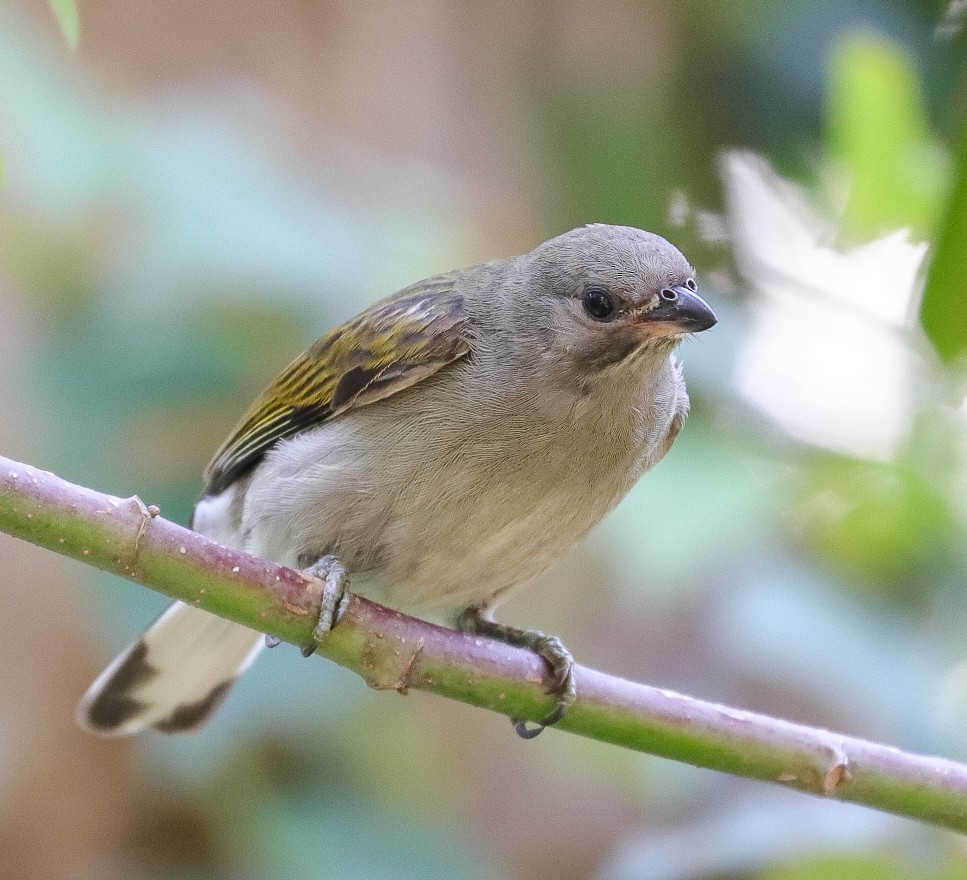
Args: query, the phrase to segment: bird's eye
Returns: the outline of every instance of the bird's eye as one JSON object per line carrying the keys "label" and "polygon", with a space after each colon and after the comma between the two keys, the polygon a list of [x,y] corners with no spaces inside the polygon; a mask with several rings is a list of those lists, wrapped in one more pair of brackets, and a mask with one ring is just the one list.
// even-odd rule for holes
{"label": "bird's eye", "polygon": [[685,281],[685,285],[690,291],[695,292],[697,289],[697,284],[693,278],[689,278]]}
{"label": "bird's eye", "polygon": [[659,293],[659,297],[666,302],[675,302],[678,298],[678,292],[671,288],[662,288]]}
{"label": "bird's eye", "polygon": [[586,290],[582,295],[582,305],[587,314],[596,320],[603,321],[611,317],[615,310],[615,303],[611,294],[605,289],[598,287],[593,287]]}

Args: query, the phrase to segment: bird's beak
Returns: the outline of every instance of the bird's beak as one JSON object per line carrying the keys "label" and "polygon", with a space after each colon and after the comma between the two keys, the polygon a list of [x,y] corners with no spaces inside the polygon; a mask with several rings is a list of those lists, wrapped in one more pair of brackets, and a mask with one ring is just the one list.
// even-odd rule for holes
{"label": "bird's beak", "polygon": [[717,318],[711,308],[700,296],[683,285],[668,288],[675,294],[674,298],[662,298],[657,306],[641,316],[639,320],[647,327],[652,335],[668,335],[674,333],[697,333],[713,327],[717,322]]}

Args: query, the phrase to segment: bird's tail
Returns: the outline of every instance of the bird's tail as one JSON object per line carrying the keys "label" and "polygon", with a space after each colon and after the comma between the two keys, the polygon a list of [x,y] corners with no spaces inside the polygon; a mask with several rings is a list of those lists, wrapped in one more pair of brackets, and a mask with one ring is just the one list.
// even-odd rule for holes
{"label": "bird's tail", "polygon": [[202,726],[223,700],[231,686],[253,661],[263,645],[263,637],[255,631],[180,602],[174,602],[143,635],[112,661],[90,687],[77,707],[77,719],[84,728],[109,737],[130,735],[151,727],[166,732],[187,732]]}

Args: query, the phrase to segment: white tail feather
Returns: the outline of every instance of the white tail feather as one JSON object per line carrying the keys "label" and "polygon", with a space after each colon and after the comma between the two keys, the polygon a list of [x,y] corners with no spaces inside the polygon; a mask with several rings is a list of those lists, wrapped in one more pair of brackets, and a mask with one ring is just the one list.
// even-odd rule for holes
{"label": "white tail feather", "polygon": [[131,735],[151,726],[169,732],[189,731],[201,726],[218,706],[235,680],[249,667],[263,646],[263,637],[255,631],[176,601],[145,633],[114,660],[92,684],[78,706],[77,719],[83,727],[97,733],[113,736]]}

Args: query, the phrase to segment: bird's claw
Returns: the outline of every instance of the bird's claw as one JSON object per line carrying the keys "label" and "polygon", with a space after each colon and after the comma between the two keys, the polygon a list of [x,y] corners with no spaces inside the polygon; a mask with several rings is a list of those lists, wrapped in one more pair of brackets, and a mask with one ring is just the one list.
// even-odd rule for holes
{"label": "bird's claw", "polygon": [[324,582],[324,587],[321,599],[319,616],[310,641],[300,649],[305,658],[313,655],[321,642],[342,617],[348,606],[350,595],[348,591],[348,576],[344,565],[334,555],[328,555],[321,558],[303,572]]}
{"label": "bird's claw", "polygon": [[575,662],[571,653],[558,637],[546,635],[537,631],[526,631],[528,636],[533,636],[533,641],[523,646],[531,648],[549,664],[552,670],[552,681],[546,692],[559,696],[558,702],[555,708],[533,727],[529,727],[527,722],[519,719],[511,719],[517,734],[524,739],[532,739],[541,733],[545,727],[553,726],[563,718],[576,698],[576,685],[574,673]]}
{"label": "bird's claw", "polygon": [[537,630],[524,630],[500,624],[488,617],[482,608],[470,608],[459,619],[459,627],[466,631],[495,638],[508,644],[529,649],[541,656],[550,666],[552,674],[547,692],[558,696],[558,704],[550,713],[532,728],[526,720],[510,718],[515,730],[522,739],[533,739],[547,727],[556,724],[564,717],[576,698],[576,685],[574,673],[575,662],[571,653],[558,637],[549,635]]}

